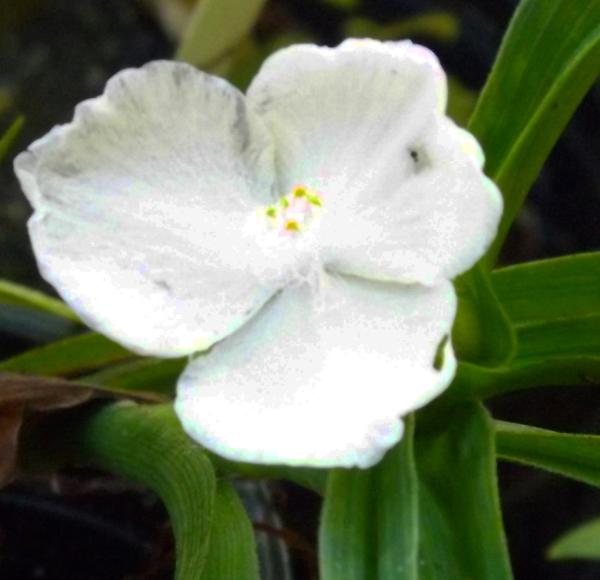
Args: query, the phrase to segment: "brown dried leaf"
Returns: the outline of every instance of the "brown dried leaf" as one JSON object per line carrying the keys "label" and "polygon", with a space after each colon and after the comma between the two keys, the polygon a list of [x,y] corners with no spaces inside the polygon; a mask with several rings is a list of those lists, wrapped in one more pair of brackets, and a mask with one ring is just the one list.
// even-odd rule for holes
{"label": "brown dried leaf", "polygon": [[8,405],[20,404],[33,411],[46,411],[71,407],[87,401],[94,394],[94,389],[89,386],[58,378],[29,375],[7,372],[0,372],[0,409],[4,409]]}
{"label": "brown dried leaf", "polygon": [[19,436],[26,412],[46,412],[54,410],[63,409],[81,404],[90,399],[94,393],[94,389],[62,379],[25,375],[16,373],[0,372],[0,487],[4,486],[14,477],[18,450]]}

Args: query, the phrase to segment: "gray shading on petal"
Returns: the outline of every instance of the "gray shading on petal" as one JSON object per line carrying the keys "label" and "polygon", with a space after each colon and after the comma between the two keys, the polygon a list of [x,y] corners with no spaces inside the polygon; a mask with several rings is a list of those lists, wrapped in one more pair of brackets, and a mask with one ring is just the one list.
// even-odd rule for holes
{"label": "gray shading on petal", "polygon": [[236,329],[270,297],[278,286],[247,265],[261,263],[261,250],[243,230],[248,214],[271,200],[274,188],[273,149],[269,132],[245,105],[245,96],[225,82],[200,72],[187,65],[165,61],[151,63],[142,68],[125,70],[109,80],[104,95],[79,104],[72,123],[54,129],[17,158],[14,168],[35,211],[29,225],[33,247],[42,274],[89,325],[135,351],[159,356],[178,356],[206,348]]}

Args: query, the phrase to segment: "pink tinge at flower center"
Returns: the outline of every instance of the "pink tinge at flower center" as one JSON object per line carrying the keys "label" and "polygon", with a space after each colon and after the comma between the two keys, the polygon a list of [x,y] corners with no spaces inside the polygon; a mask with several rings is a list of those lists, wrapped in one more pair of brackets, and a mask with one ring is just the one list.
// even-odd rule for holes
{"label": "pink tinge at flower center", "polygon": [[302,185],[294,187],[290,193],[279,200],[278,203],[267,207],[264,211],[268,226],[273,229],[281,236],[290,236],[295,235],[305,230],[314,219],[320,215],[322,208],[322,201],[321,196],[311,189]]}

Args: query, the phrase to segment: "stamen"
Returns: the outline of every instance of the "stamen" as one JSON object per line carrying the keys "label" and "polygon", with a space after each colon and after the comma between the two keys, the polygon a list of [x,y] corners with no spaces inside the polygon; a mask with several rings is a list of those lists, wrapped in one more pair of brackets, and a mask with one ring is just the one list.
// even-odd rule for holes
{"label": "stamen", "polygon": [[305,187],[302,186],[298,186],[294,188],[293,192],[293,196],[297,198],[302,198],[306,196],[307,196],[307,191]]}
{"label": "stamen", "polygon": [[312,194],[307,194],[306,197],[309,203],[313,205],[318,207],[322,207],[322,203],[320,198],[316,195]]}
{"label": "stamen", "polygon": [[299,185],[292,188],[291,192],[280,198],[276,204],[265,207],[260,210],[268,219],[268,227],[285,236],[294,235],[298,232],[302,232],[306,230],[314,220],[319,217],[323,205],[321,198],[316,191],[304,186]]}

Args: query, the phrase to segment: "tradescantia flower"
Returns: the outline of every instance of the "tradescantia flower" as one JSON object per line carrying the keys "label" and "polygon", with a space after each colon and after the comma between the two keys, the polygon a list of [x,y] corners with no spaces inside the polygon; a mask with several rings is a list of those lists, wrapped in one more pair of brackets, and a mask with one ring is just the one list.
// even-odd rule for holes
{"label": "tradescantia flower", "polygon": [[471,266],[492,242],[502,208],[498,190],[482,173],[483,156],[474,138],[445,117],[446,81],[437,59],[426,49],[408,42],[386,43],[350,40],[333,49],[301,44],[281,51],[267,60],[245,96],[225,82],[176,62],[156,62],[115,75],[101,97],[79,104],[72,122],[55,128],[18,157],[14,165],[24,191],[35,210],[28,227],[41,272],[88,325],[140,354],[167,357],[189,355],[213,347],[206,356],[192,357],[179,382],[175,409],[186,431],[202,445],[229,458],[254,462],[334,466],[371,466],[402,437],[402,416],[426,404],[448,386],[457,367],[449,337],[457,303],[451,279]]}

